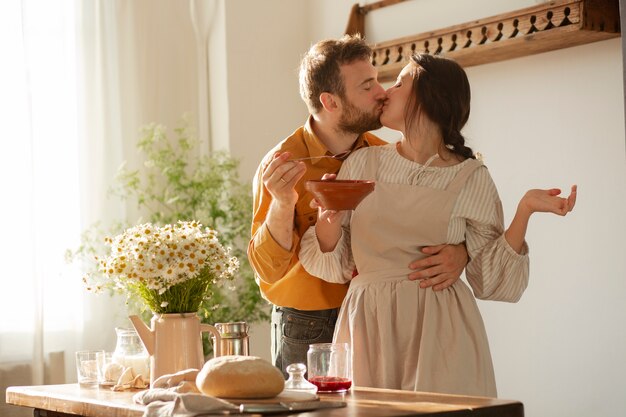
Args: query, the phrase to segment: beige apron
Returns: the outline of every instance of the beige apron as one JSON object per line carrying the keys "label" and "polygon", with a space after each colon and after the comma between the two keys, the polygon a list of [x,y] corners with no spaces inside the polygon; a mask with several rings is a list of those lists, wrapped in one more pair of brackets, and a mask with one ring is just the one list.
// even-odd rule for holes
{"label": "beige apron", "polygon": [[[419,288],[419,281],[408,281],[409,263],[425,256],[419,251],[420,247],[446,243],[449,222],[455,202],[467,179],[482,164],[475,160],[468,160],[445,190],[413,185],[376,183],[375,191],[366,198],[353,213],[351,221],[352,249],[358,273],[352,281],[341,309],[335,332],[335,341],[350,343],[352,348],[354,385],[362,386],[496,397],[495,379],[485,328],[474,297],[468,286],[461,280],[443,291]],[[378,166],[378,152],[374,149],[367,158],[364,179],[375,179]]]}

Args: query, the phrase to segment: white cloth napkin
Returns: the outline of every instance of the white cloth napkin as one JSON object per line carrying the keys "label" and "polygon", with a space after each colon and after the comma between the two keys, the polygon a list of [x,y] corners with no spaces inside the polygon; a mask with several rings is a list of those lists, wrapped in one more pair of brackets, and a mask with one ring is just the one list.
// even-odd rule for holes
{"label": "white cloth napkin", "polygon": [[[151,389],[139,392],[133,396],[134,402],[146,406],[143,417],[194,417],[215,412],[227,410],[237,413],[240,409],[239,405],[211,396],[201,394],[194,382],[199,371],[195,369],[188,369],[172,374],[163,375],[154,381]],[[284,401],[309,401],[319,399],[315,393],[284,390],[275,398],[277,402]]]}
{"label": "white cloth napkin", "polygon": [[197,369],[186,369],[173,374],[167,374],[160,377],[155,380],[152,385],[152,388],[162,388],[181,393],[185,393],[189,392],[194,393],[200,393],[195,383],[196,377],[199,372]]}
{"label": "white cloth napkin", "polygon": [[151,389],[139,392],[132,397],[135,403],[146,405],[143,417],[191,417],[219,410],[239,410],[239,407],[229,402],[210,396],[200,394],[195,383],[196,377],[199,371],[195,369],[187,369],[176,373],[163,375],[154,381]]}
{"label": "white cloth napkin", "polygon": [[217,411],[226,410],[238,411],[239,407],[229,402],[213,397],[201,394],[191,393],[180,393],[168,389],[156,388],[137,393],[133,398],[135,402],[146,406],[143,417],[192,417]]}

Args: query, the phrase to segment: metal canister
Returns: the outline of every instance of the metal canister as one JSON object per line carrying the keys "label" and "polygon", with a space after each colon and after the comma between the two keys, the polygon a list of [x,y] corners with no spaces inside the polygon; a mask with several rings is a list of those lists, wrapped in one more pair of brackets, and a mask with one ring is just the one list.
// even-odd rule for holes
{"label": "metal canister", "polygon": [[221,356],[230,355],[241,355],[245,356],[249,355],[249,334],[248,336],[249,325],[245,322],[231,322],[227,323],[216,323],[215,326],[221,336],[219,341],[220,347],[219,351]]}

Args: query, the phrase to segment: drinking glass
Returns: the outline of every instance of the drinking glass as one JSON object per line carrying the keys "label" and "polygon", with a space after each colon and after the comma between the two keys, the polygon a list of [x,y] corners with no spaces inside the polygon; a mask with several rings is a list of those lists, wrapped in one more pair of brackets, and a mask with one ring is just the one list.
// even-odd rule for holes
{"label": "drinking glass", "polygon": [[100,386],[112,386],[117,383],[125,367],[114,361],[113,352],[97,352],[98,380]]}
{"label": "drinking glass", "polygon": [[78,383],[82,386],[98,386],[98,355],[104,353],[104,350],[98,351],[87,350],[85,351],[80,351],[76,352],[76,366]]}
{"label": "drinking glass", "polygon": [[311,344],[307,353],[308,371],[307,380],[318,387],[318,393],[338,393],[345,392],[352,386],[352,374],[350,349],[347,343],[322,343],[318,344]]}

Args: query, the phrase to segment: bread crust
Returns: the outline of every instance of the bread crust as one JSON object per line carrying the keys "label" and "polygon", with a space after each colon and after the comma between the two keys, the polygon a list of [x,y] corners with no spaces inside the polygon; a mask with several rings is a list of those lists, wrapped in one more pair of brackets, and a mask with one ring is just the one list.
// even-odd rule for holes
{"label": "bread crust", "polygon": [[282,373],[270,363],[262,358],[251,356],[221,356],[207,361],[197,376],[196,383],[199,390],[204,394],[222,398],[245,399],[251,399],[272,398],[279,394],[284,388],[284,379]]}

